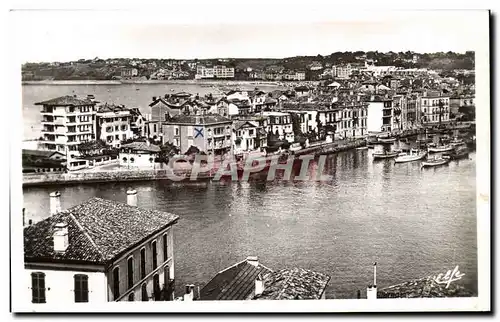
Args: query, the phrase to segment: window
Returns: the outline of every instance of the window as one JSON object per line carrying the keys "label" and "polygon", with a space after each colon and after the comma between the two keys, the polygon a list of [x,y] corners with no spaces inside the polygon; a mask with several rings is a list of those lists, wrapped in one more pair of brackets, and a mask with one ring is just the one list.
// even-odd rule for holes
{"label": "window", "polygon": [[118,140],[119,140],[119,135],[115,135],[115,139]]}
{"label": "window", "polygon": [[312,119],[312,114],[308,114],[308,120],[311,121]]}
{"label": "window", "polygon": [[119,126],[116,125],[115,127],[115,131],[118,131],[119,130]]}
{"label": "window", "polygon": [[113,271],[113,292],[114,298],[115,300],[119,298],[120,294],[119,283],[119,269],[117,266]]}
{"label": "window", "polygon": [[147,301],[149,300],[148,297],[146,284],[142,284],[141,289],[141,300],[143,301]]}
{"label": "window", "polygon": [[130,157],[130,162],[133,163],[134,163],[135,159],[132,157],[131,159]]}
{"label": "window", "polygon": [[146,274],[146,263],[145,248],[142,248],[141,251],[141,255],[140,253],[141,258],[140,261],[141,259],[140,265],[141,265],[140,269],[141,279],[145,278]]}
{"label": "window", "polygon": [[251,137],[254,133],[254,130],[252,129],[249,130],[249,134]]}
{"label": "window", "polygon": [[178,136],[179,134],[179,128],[177,127],[175,127],[175,135]]}
{"label": "window", "polygon": [[163,254],[164,260],[165,262],[168,258],[168,245],[167,234],[164,234],[163,237]]}
{"label": "window", "polygon": [[134,296],[135,298],[134,293],[130,293],[128,297],[128,301],[133,302],[134,300]]}
{"label": "window", "polygon": [[88,302],[88,276],[83,274],[77,274],[75,275],[74,276],[74,285],[75,301],[76,303],[83,302]]}
{"label": "window", "polygon": [[128,276],[128,288],[134,287],[133,286],[133,259],[131,256],[128,260],[128,268],[127,272]]}
{"label": "window", "polygon": [[124,133],[122,136],[122,140],[126,140],[126,136]]}
{"label": "window", "polygon": [[156,241],[153,241],[151,245],[152,249],[153,263],[153,269],[156,269],[157,267],[157,245]]}
{"label": "window", "polygon": [[45,290],[45,274],[41,272],[34,272],[31,274],[32,282],[32,303],[46,303]]}
{"label": "window", "polygon": [[153,132],[157,132],[157,124],[153,124]]}
{"label": "window", "polygon": [[122,125],[121,128],[122,131],[126,131],[127,129],[127,125]]}

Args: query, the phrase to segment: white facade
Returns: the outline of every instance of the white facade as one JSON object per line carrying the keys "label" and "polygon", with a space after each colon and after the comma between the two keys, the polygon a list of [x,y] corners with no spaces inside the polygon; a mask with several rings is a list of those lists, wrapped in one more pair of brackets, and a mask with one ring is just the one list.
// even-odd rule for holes
{"label": "white facade", "polygon": [[119,148],[121,142],[133,138],[133,133],[131,129],[131,117],[130,111],[120,111],[118,112],[111,112],[97,113],[99,130],[100,134],[99,139],[105,142],[112,147]]}
{"label": "white facade", "polygon": [[278,134],[280,140],[285,140],[291,143],[294,142],[295,139],[293,130],[291,117],[289,113],[277,112],[263,112],[262,115],[267,118],[267,133]]}
{"label": "white facade", "polygon": [[[62,307],[66,304],[70,304],[75,303],[75,275],[86,275],[88,278],[88,303],[101,303],[107,301],[107,281],[104,271],[89,271],[87,266],[84,270],[77,270],[76,268],[62,265],[46,264],[45,267],[41,266],[36,268],[26,268],[22,280],[22,285],[18,285],[23,288],[23,297],[28,303],[32,303],[33,297],[32,273],[43,273],[45,285],[45,303],[61,305]],[[33,305],[43,305],[43,303],[33,303]],[[99,268],[95,267],[96,270]]]}
{"label": "white facade", "polygon": [[196,79],[211,78],[234,78],[234,72],[235,72],[234,68],[221,65],[217,65],[212,67],[206,67],[198,64],[197,69],[197,73],[195,76]]}
{"label": "white facade", "polygon": [[135,168],[154,169],[155,165],[155,159],[159,155],[156,153],[145,151],[136,151],[128,152],[120,151],[119,156],[119,165],[125,167],[130,168],[134,167]]}
{"label": "white facade", "polygon": [[[433,97],[424,97],[426,96],[420,98],[421,100],[420,108],[421,106],[421,120],[422,124],[439,124],[440,120],[440,111],[441,113],[441,122],[446,122],[450,121],[449,116],[450,109],[449,105],[450,101],[449,97],[445,96]],[[442,106],[440,109],[439,103],[442,102]]]}
{"label": "white facade", "polygon": [[257,125],[251,122],[247,122],[233,132],[233,150],[235,154],[251,151],[255,150],[257,145],[258,145],[257,140],[257,133],[259,129]]}
{"label": "white facade", "polygon": [[369,102],[368,104],[367,127],[367,131],[370,132],[383,132],[382,127],[383,123],[382,125],[383,108],[384,106],[383,102]]}
{"label": "white facade", "polygon": [[95,139],[95,118],[96,112],[94,104],[85,106],[43,106],[41,109],[42,120],[41,121],[43,127],[42,132],[43,139],[40,143],[42,149],[61,152],[66,155],[70,152],[71,154],[78,155],[77,148],[78,144]]}

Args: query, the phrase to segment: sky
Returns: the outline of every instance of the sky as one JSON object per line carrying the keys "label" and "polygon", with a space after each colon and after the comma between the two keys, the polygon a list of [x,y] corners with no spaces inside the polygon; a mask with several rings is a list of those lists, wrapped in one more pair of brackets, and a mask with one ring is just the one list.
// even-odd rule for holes
{"label": "sky", "polygon": [[173,10],[169,12],[135,11],[13,11],[11,17],[14,28],[13,40],[17,58],[22,62],[65,61],[94,58],[172,58],[176,59],[211,58],[280,58],[301,55],[327,55],[337,51],[377,50],[382,52],[393,51],[438,52],[475,50],[480,40],[477,31],[478,22],[487,22],[487,11],[392,11],[326,12],[319,9],[309,15],[301,14],[301,10],[279,14],[281,10],[265,10],[256,5],[256,9],[244,9],[218,10],[208,7],[193,11]]}

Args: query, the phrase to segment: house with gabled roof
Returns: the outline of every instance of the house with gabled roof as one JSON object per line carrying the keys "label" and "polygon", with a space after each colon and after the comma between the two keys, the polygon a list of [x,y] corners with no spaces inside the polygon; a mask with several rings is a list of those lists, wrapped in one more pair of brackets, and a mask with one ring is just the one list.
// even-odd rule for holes
{"label": "house with gabled roof", "polygon": [[67,304],[84,302],[95,303],[111,301],[130,301],[171,300],[175,297],[173,293],[174,273],[173,242],[173,227],[179,219],[177,215],[161,211],[146,209],[137,207],[137,191],[127,190],[127,204],[95,197],[68,209],[61,210],[60,192],[50,193],[50,214],[44,219],[24,228],[24,259],[25,273],[21,283],[25,301],[36,306],[46,303],[61,306]]}

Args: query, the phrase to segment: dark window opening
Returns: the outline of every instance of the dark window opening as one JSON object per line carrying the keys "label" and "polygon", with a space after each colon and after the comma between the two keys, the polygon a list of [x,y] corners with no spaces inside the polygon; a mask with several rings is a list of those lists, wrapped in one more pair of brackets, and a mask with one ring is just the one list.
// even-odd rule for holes
{"label": "dark window opening", "polygon": [[78,274],[74,275],[74,284],[75,302],[79,303],[80,302],[88,302],[88,292],[89,294],[88,285],[88,276],[83,274]]}

